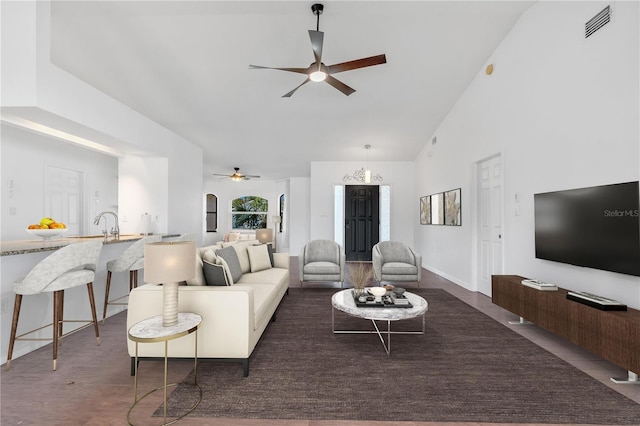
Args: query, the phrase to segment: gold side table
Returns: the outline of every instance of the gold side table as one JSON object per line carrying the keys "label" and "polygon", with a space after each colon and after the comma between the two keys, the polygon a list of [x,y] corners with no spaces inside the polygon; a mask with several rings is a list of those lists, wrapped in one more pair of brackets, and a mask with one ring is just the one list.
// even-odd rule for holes
{"label": "gold side table", "polygon": [[[136,343],[135,358],[134,401],[127,414],[128,424],[133,426],[130,417],[132,411],[141,400],[158,390],[163,389],[164,393],[164,402],[163,406],[164,414],[162,426],[173,424],[193,411],[201,401],[202,397],[202,391],[197,382],[197,356],[198,334],[197,332],[202,320],[201,315],[194,313],[178,313],[178,324],[166,327],[162,325],[162,316],[157,316],[146,319],[135,324],[128,330],[128,338]],[[176,386],[180,383],[167,384],[168,358],[168,342],[190,334],[195,332],[194,369],[194,381],[193,386],[199,391],[199,397],[193,406],[185,413],[171,421],[167,423],[167,386]],[[138,347],[139,343],[155,343],[158,342],[164,342],[164,385],[154,389],[139,398],[137,389],[138,385]]]}

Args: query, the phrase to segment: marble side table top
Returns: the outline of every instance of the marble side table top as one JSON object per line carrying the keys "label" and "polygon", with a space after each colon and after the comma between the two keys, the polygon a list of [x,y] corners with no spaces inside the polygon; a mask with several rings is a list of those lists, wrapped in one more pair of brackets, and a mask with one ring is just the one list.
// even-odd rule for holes
{"label": "marble side table top", "polygon": [[394,321],[417,317],[424,314],[428,308],[428,302],[420,296],[407,291],[404,294],[409,300],[413,307],[409,308],[401,308],[395,307],[391,308],[377,307],[357,307],[354,300],[350,289],[346,289],[336,293],[332,297],[332,306],[336,309],[355,317],[373,320],[383,320]]}
{"label": "marble side table top", "polygon": [[129,329],[128,333],[129,337],[132,341],[144,343],[157,342],[170,340],[178,338],[194,332],[199,326],[202,320],[202,316],[196,313],[178,313],[178,324],[166,327],[162,323],[162,315],[157,316],[146,319],[135,324]]}

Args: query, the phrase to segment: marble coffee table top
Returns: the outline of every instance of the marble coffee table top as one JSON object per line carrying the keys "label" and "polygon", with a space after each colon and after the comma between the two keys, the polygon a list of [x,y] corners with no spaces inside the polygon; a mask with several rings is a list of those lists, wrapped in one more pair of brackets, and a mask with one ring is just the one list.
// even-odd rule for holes
{"label": "marble coffee table top", "polygon": [[190,313],[180,312],[178,315],[178,324],[171,326],[164,327],[162,315],[149,318],[141,321],[131,326],[128,332],[129,338],[134,341],[141,342],[154,342],[170,340],[192,333],[198,328],[202,320],[202,316],[196,313]]}
{"label": "marble coffee table top", "polygon": [[404,296],[408,298],[413,307],[409,308],[402,308],[394,307],[390,308],[380,307],[357,307],[352,295],[352,289],[346,289],[336,293],[332,297],[332,306],[336,309],[355,317],[373,320],[382,320],[395,321],[417,317],[424,314],[428,308],[428,302],[420,296],[410,292],[405,292]]}

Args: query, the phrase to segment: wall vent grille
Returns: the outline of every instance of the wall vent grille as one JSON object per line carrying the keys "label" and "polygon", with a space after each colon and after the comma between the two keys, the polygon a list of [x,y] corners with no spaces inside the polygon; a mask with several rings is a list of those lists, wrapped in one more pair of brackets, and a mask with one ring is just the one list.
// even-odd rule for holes
{"label": "wall vent grille", "polygon": [[610,22],[611,18],[611,8],[608,4],[603,10],[598,13],[591,19],[585,23],[585,38],[587,38],[593,34],[605,25]]}

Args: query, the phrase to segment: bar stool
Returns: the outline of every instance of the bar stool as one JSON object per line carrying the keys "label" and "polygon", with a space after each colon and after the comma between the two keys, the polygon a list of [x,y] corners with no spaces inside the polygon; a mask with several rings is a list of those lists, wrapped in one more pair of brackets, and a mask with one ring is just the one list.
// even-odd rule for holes
{"label": "bar stool", "polygon": [[[96,266],[102,247],[102,241],[90,241],[90,242],[71,244],[57,250],[37,264],[25,277],[14,282],[15,301],[6,367],[9,371],[14,347],[15,340],[48,340],[40,338],[29,338],[23,337],[51,325],[53,326],[53,370],[57,369],[57,353],[59,341],[64,337],[63,322],[74,322],[93,323],[98,347],[100,343],[93,288]],[[53,291],[53,322],[49,324],[16,336],[18,322],[23,295],[32,295]],[[92,320],[64,320],[63,316],[64,300],[64,290],[82,285],[87,286],[92,316]]]}
{"label": "bar stool", "polygon": [[138,271],[144,267],[144,245],[148,243],[157,242],[161,241],[162,235],[153,235],[142,238],[131,245],[116,259],[108,261],[106,266],[107,272],[107,277],[104,303],[103,318],[102,323],[105,323],[108,305],[127,305],[127,303],[118,301],[128,297],[128,293],[110,301],[109,297],[112,274],[114,272],[120,272],[129,271],[129,291],[138,286]]}
{"label": "bar stool", "polygon": [[191,233],[184,233],[174,239],[173,241],[195,241],[195,234]]}

